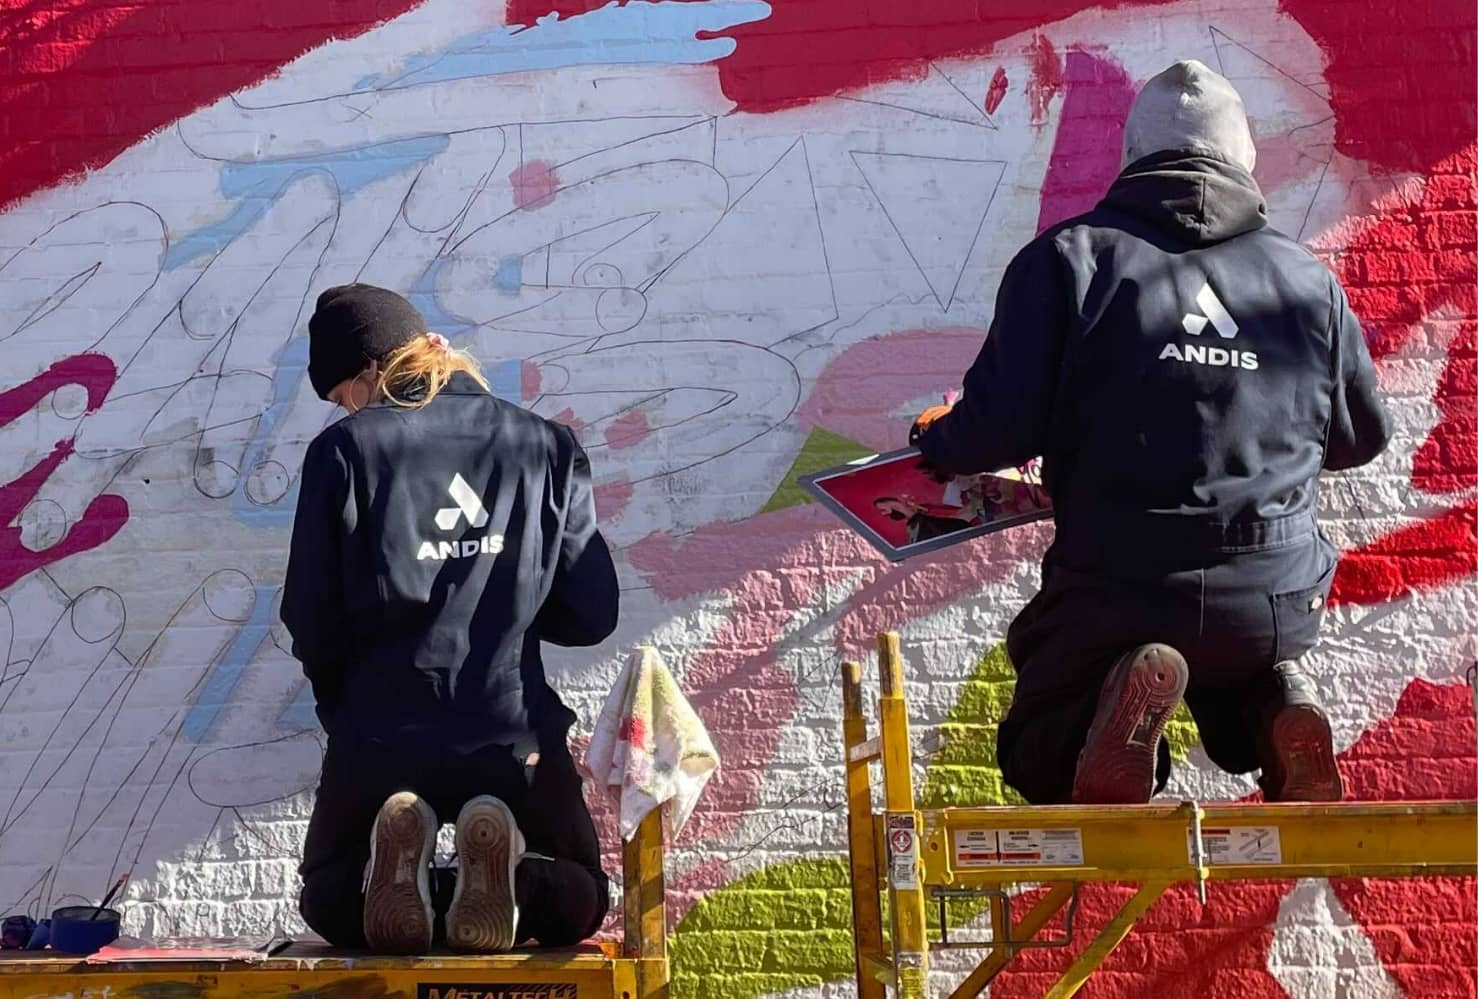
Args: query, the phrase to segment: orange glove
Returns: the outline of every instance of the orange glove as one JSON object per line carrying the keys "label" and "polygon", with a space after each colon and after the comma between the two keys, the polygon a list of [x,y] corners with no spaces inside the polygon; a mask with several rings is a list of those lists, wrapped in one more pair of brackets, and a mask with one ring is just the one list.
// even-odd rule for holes
{"label": "orange glove", "polygon": [[909,436],[909,445],[915,445],[927,429],[937,420],[952,411],[952,405],[933,406],[926,410],[916,419],[911,428]]}

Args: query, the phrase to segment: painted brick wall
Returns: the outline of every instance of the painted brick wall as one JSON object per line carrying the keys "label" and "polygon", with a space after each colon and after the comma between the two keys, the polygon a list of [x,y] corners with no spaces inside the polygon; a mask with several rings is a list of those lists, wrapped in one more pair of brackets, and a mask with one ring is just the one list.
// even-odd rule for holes
{"label": "painted brick wall", "polygon": [[[303,378],[305,319],[319,288],[357,277],[406,291],[441,330],[482,357],[499,394],[577,427],[596,467],[599,502],[627,589],[623,627],[601,650],[550,655],[558,684],[588,728],[627,648],[657,643],[707,720],[726,762],[671,863],[678,995],[844,995],[850,975],[841,837],[837,665],[883,627],[904,632],[928,802],[1006,801],[991,747],[1012,677],[999,646],[1007,623],[1032,591],[1050,527],[1023,529],[898,567],[887,566],[799,493],[795,475],[900,443],[913,414],[952,385],[980,344],[1003,266],[1037,230],[1092,204],[1117,170],[1120,125],[1137,84],[1176,57],[1198,57],[1234,79],[1254,119],[1272,222],[1326,256],[1364,320],[1399,437],[1373,467],[1326,480],[1326,530],[1347,552],[1313,670],[1332,708],[1347,782],[1364,799],[1475,796],[1473,695],[1464,682],[1478,610],[1478,304],[1475,300],[1474,11],[1460,0],[1183,2],[746,0],[601,4],[595,0],[205,0],[140,3],[64,0],[0,10],[0,899],[6,914],[92,896],[129,870],[128,920],[138,932],[231,933],[295,927],[295,862],[322,750],[309,701],[274,615],[305,442],[332,418]],[[1478,959],[1473,880],[1394,883],[1304,883],[1215,889],[1205,910],[1183,893],[1162,901],[1086,996],[1472,996]],[[1240,798],[1252,785],[1213,771],[1185,719],[1175,725],[1176,796]],[[1032,954],[993,994],[1029,997],[1070,954]],[[1115,896],[1109,888],[1084,899],[1084,926],[1104,917]],[[594,801],[612,850],[608,808]]]}

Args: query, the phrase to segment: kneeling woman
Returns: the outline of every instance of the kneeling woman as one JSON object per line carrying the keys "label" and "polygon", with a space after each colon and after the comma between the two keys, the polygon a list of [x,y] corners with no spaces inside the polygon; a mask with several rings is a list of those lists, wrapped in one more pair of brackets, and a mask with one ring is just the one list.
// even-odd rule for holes
{"label": "kneeling woman", "polygon": [[[309,378],[318,394],[348,413],[313,440],[305,457],[281,613],[312,688],[329,743],[304,849],[301,911],[308,925],[332,944],[411,953],[429,949],[443,913],[446,941],[456,949],[489,952],[531,939],[545,946],[570,945],[595,933],[609,905],[608,882],[566,739],[575,717],[545,681],[540,644],[594,645],[615,630],[619,592],[610,553],[597,529],[588,460],[569,430],[492,396],[474,361],[428,330],[411,303],[385,289],[353,284],[324,291],[310,322]],[[457,872],[431,870],[438,824],[456,821]]]}

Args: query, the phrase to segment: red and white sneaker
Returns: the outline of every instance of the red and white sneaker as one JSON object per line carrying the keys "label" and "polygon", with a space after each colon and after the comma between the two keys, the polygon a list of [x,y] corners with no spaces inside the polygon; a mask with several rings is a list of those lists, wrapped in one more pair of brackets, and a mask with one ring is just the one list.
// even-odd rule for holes
{"label": "red and white sneaker", "polygon": [[1168,720],[1184,694],[1188,680],[1188,666],[1180,652],[1165,644],[1151,644],[1139,647],[1120,658],[1104,682],[1095,715],[1076,765],[1071,801],[1078,804],[1128,804],[1149,802],[1154,792],[1159,741]]}
{"label": "red and white sneaker", "polygon": [[1261,725],[1259,744],[1262,772],[1259,783],[1268,802],[1337,802],[1343,798],[1343,787],[1335,756],[1330,723],[1319,699],[1316,686],[1295,661],[1278,663],[1258,684],[1258,712]]}

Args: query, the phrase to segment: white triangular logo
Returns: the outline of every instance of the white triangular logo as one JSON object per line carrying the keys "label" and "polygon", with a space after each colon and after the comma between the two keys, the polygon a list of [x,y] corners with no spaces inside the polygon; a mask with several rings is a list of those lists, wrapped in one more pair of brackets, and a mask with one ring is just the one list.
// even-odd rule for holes
{"label": "white triangular logo", "polygon": [[490,518],[481,500],[460,474],[456,474],[448,489],[449,494],[456,505],[452,507],[439,509],[435,517],[436,525],[443,531],[450,531],[456,527],[460,518],[465,515],[472,528],[482,528]]}
{"label": "white triangular logo", "polygon": [[1182,324],[1186,332],[1192,335],[1200,335],[1209,321],[1221,338],[1232,339],[1237,335],[1239,327],[1229,314],[1209,284],[1205,282],[1194,300],[1203,314],[1188,313],[1183,317]]}

